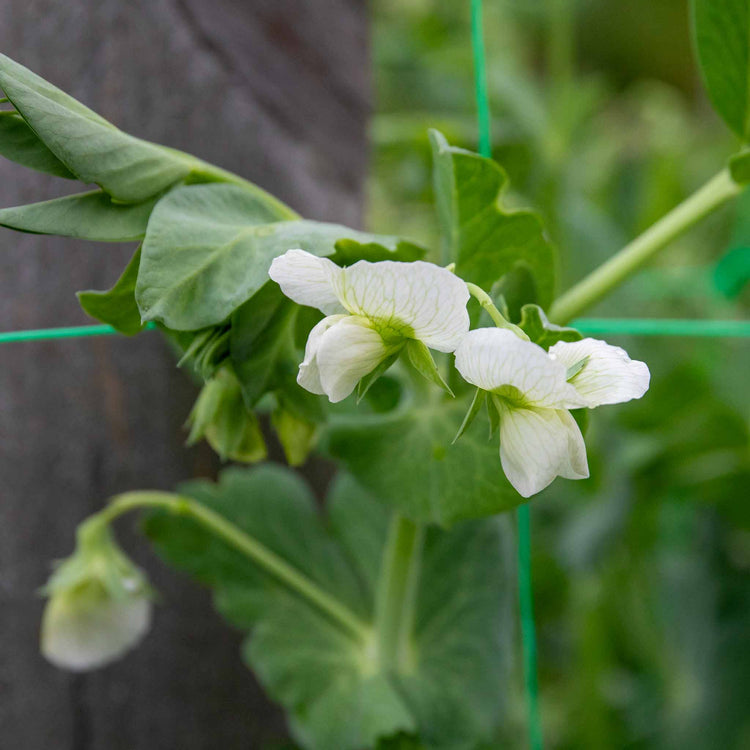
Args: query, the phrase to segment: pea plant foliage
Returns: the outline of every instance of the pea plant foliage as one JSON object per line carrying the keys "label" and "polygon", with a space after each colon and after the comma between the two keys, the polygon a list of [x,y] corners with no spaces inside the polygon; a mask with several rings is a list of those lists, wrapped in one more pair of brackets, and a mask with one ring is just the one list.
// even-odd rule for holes
{"label": "pea plant foliage", "polygon": [[[70,670],[92,670],[120,657],[147,635],[154,596],[147,579],[117,544],[110,524],[125,512],[145,509],[144,531],[165,560],[213,591],[215,606],[231,625],[249,634],[241,656],[287,713],[290,730],[301,747],[315,750],[385,748],[408,736],[425,749],[476,748],[492,738],[508,693],[514,591],[508,575],[513,536],[507,512],[557,482],[585,480],[589,475],[584,434],[588,410],[641,398],[649,387],[649,368],[620,349],[564,325],[622,280],[622,266],[600,269],[555,301],[557,255],[536,213],[506,206],[507,176],[496,162],[452,145],[432,130],[436,216],[443,240],[438,248],[303,218],[255,184],[184,153],[132,137],[13,60],[1,56],[0,85],[6,98],[0,113],[0,154],[24,166],[96,188],[0,211],[0,224],[12,230],[139,245],[111,290],[79,292],[86,313],[130,336],[152,321],[180,352],[180,364],[204,382],[189,419],[189,443],[205,439],[226,460],[259,466],[226,468],[216,482],[189,482],[171,494],[146,490],[119,495],[79,527],[75,552],[56,567],[44,590],[49,598],[42,625],[41,649],[50,662]],[[735,130],[746,127],[747,35],[714,51],[722,32],[707,0],[696,0],[697,40],[712,98]],[[322,513],[293,469],[264,462],[267,450],[259,416],[276,434],[292,468],[316,451],[340,466]],[[663,220],[675,224],[671,237],[742,189],[743,152],[703,190],[701,207]],[[744,45],[735,76],[727,74],[735,44]],[[660,234],[649,247],[652,254],[667,242]]]}

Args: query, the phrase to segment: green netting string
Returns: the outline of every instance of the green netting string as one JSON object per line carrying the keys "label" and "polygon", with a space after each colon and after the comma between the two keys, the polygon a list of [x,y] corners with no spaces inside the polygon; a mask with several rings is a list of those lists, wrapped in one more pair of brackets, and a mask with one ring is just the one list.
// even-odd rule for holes
{"label": "green netting string", "polygon": [[[108,325],[88,325],[84,326],[76,326],[41,329],[0,332],[0,344],[5,343],[65,339],[118,334],[116,329]],[[145,329],[156,329],[155,323],[146,323]]]}
{"label": "green netting string", "polygon": [[[530,528],[531,524],[529,504],[524,504],[517,511],[518,545],[518,576],[519,598],[526,698],[530,747],[534,750],[542,750],[542,734],[538,703],[538,690],[536,666],[536,640],[533,607],[533,593],[531,577],[531,545]],[[477,113],[479,136],[479,151],[482,156],[491,157],[491,126],[487,82],[486,56],[484,46],[482,0],[471,0],[471,28]]]}
{"label": "green netting string", "polygon": [[[687,337],[734,338],[750,338],[750,321],[726,320],[652,319],[585,319],[575,320],[571,325],[583,333],[591,335],[666,336]],[[117,330],[108,325],[87,325],[80,326],[0,332],[0,343],[53,340],[117,334]],[[157,327],[155,323],[149,323],[144,327],[150,331]]]}

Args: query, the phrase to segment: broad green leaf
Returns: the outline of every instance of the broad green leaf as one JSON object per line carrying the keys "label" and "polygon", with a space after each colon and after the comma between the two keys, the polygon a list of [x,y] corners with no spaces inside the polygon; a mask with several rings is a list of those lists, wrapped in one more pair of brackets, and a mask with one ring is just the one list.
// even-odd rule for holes
{"label": "broad green leaf", "polygon": [[119,279],[111,289],[106,291],[98,291],[90,290],[77,293],[79,303],[85,312],[94,318],[113,327],[121,333],[128,335],[138,334],[144,328],[134,297],[135,287],[140,259],[140,248],[138,248]]}
{"label": "broad green leaf", "polygon": [[[194,498],[224,516],[328,591],[333,593],[359,615],[366,617],[370,611],[359,581],[342,552],[325,530],[323,521],[317,511],[314,497],[305,484],[290,470],[278,465],[267,464],[251,469],[230,468],[222,471],[218,485],[206,480],[190,482],[177,488],[181,494]],[[255,601],[289,595],[286,590],[242,555],[189,519],[155,512],[145,522],[145,531],[167,561],[184,570],[204,584],[212,587],[217,595],[226,589],[243,589],[256,597]],[[239,608],[231,620],[244,628],[254,624],[254,617],[242,619],[248,613]]]}
{"label": "broad green leaf", "polygon": [[0,209],[0,225],[23,232],[71,237],[94,241],[113,242],[137,241],[144,237],[149,217],[157,200],[153,198],[137,204],[117,204],[103,191],[98,190],[22,206]]}
{"label": "broad green leaf", "polygon": [[451,444],[470,405],[467,399],[422,404],[381,415],[332,416],[325,430],[323,442],[331,456],[340,460],[357,479],[383,501],[416,520],[449,524],[461,519],[481,517],[505,511],[523,502],[502,473],[497,442],[487,440],[487,424],[479,419],[455,444]]}
{"label": "broad green leaf", "polygon": [[12,112],[0,112],[0,155],[12,161],[25,167],[67,179],[76,179],[75,175],[56,157],[38,137],[21,116]]}
{"label": "broad green leaf", "polygon": [[0,55],[0,87],[33,131],[65,167],[83,182],[96,183],[116,200],[128,203],[142,201],[155,195],[188,176],[198,162],[185,154],[138,139],[125,133],[62,91],[4,55]]}
{"label": "broad green leaf", "polygon": [[489,291],[501,277],[519,267],[527,269],[535,280],[537,301],[544,306],[548,306],[554,293],[556,257],[554,249],[545,237],[541,220],[533,211],[504,209],[500,203],[501,194],[507,183],[507,176],[497,163],[472,152],[450,146],[439,132],[432,130],[430,136],[433,150],[434,182],[438,216],[445,249],[444,262],[455,262],[457,275]]}
{"label": "broad green leaf", "polygon": [[273,258],[293,248],[299,248],[320,256],[334,255],[339,240],[348,239],[361,243],[369,253],[373,244],[395,258],[403,245],[407,250],[415,247],[394,237],[376,237],[338,225],[304,220],[280,221],[277,213],[265,202],[240,187],[224,184],[208,184],[181,187],[172,191],[159,202],[151,215],[143,248],[143,255],[136,296],[145,320],[160,320],[171,329],[194,330],[219,323],[250,298],[268,281],[268,271]]}
{"label": "broad green leaf", "polygon": [[544,312],[539,306],[532,304],[527,304],[522,307],[519,326],[529,337],[531,341],[547,349],[559,341],[570,342],[582,340],[583,336],[579,331],[573,328],[560,326],[549,322]]}
{"label": "broad green leaf", "polygon": [[747,141],[750,135],[750,0],[691,0],[694,41],[703,77],[710,99],[717,111],[727,124],[743,141]]}
{"label": "broad green leaf", "polygon": [[[151,516],[146,525],[148,534],[167,560],[213,588],[217,608],[235,625],[251,632],[243,653],[270,695],[286,707],[295,739],[308,750],[361,750],[400,733],[420,735],[429,750],[460,750],[490,735],[499,718],[507,685],[507,660],[512,629],[507,622],[514,590],[505,583],[510,529],[497,519],[462,524],[451,531],[428,529],[424,547],[413,634],[413,662],[397,673],[383,669],[371,644],[358,642],[313,607],[187,519],[159,513]],[[312,496],[292,474],[270,465],[249,471],[224,471],[218,486],[202,481],[185,486],[182,491],[221,513],[369,621],[373,615],[375,590],[389,520],[385,509],[348,476],[339,477],[330,496],[328,524],[317,513]]]}

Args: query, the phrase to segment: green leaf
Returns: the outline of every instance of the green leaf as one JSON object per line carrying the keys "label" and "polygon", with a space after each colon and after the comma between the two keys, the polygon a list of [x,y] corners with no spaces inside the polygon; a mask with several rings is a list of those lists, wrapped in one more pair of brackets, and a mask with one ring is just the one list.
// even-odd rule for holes
{"label": "green leaf", "polygon": [[489,291],[499,278],[520,266],[532,273],[536,286],[536,298],[544,307],[550,304],[554,292],[556,257],[555,251],[545,237],[541,221],[535,213],[527,210],[506,210],[501,206],[500,196],[507,183],[507,176],[497,163],[472,152],[450,146],[439,132],[431,130],[430,137],[433,151],[436,203],[445,249],[444,262],[455,262],[457,275]]}
{"label": "green leaf", "polygon": [[76,179],[75,175],[54,155],[38,137],[21,116],[11,112],[0,112],[0,155],[14,162],[31,169],[68,179]]}
{"label": "green leaf", "polygon": [[339,240],[348,238],[363,244],[370,252],[374,242],[382,253],[398,259],[400,249],[411,252],[414,246],[392,237],[379,237],[359,232],[340,225],[301,220],[295,221],[278,221],[279,216],[266,202],[240,187],[216,183],[181,187],[172,191],[159,202],[152,213],[143,247],[143,255],[137,290],[137,299],[145,320],[158,320],[174,330],[194,330],[219,323],[250,298],[268,281],[268,272],[272,259],[292,248],[300,248],[321,257],[334,254]]}
{"label": "green leaf", "polygon": [[134,335],[143,330],[144,325],[141,321],[139,311],[135,302],[134,293],[140,258],[140,246],[134,254],[121,276],[112,288],[106,291],[98,291],[90,290],[77,293],[79,303],[85,312],[94,318],[113,327],[121,333],[128,335]]}
{"label": "green leaf", "polygon": [[298,308],[281,293],[277,285],[269,282],[233,314],[231,324],[230,348],[233,367],[242,385],[246,403],[252,408],[264,394],[284,377],[279,370],[294,371],[298,363],[293,340],[293,327]]}
{"label": "green leaf", "polygon": [[96,183],[116,200],[128,203],[142,201],[155,195],[188,176],[198,162],[185,154],[138,139],[121,131],[101,117],[54,86],[4,55],[0,55],[0,87],[33,131],[62,164],[83,182]]}
{"label": "green leaf", "polygon": [[454,393],[450,388],[441,375],[429,349],[424,343],[415,339],[407,340],[406,349],[409,361],[419,374],[431,382],[445,390],[450,396],[454,397]]}
{"label": "green leaf", "polygon": [[[450,531],[428,529],[422,559],[422,576],[415,612],[413,663],[395,673],[383,669],[371,644],[358,642],[314,608],[187,518],[158,513],[149,517],[145,528],[160,553],[170,562],[213,588],[217,607],[236,626],[252,631],[243,653],[269,694],[286,707],[295,739],[308,750],[360,750],[400,733],[419,734],[431,750],[459,750],[489,736],[498,720],[507,683],[512,589],[504,581],[510,539],[509,526],[496,519],[463,524]],[[222,473],[219,485],[196,481],[180,489],[226,517],[368,621],[372,618],[377,580],[389,521],[385,509],[348,476],[339,477],[331,491],[328,523],[318,514],[314,498],[294,475],[278,467],[266,466],[249,471],[229,470]]]}
{"label": "green leaf", "polygon": [[149,217],[157,200],[156,198],[135,204],[115,204],[106,193],[96,190],[18,207],[0,209],[0,225],[19,231],[79,238],[92,241],[113,242],[127,242],[140,240],[144,237]]}
{"label": "green leaf", "polygon": [[415,520],[449,524],[461,519],[486,516],[511,509],[523,501],[503,475],[497,443],[487,441],[486,428],[475,423],[456,444],[451,444],[470,405],[462,401],[437,401],[409,409],[404,406],[394,412],[369,416],[337,416],[331,418],[324,432],[323,444],[332,457],[339,459],[356,478],[382,500]]}
{"label": "green leaf", "polygon": [[522,306],[519,326],[529,337],[531,341],[547,349],[559,341],[570,342],[581,340],[583,336],[579,331],[573,328],[560,326],[549,322],[544,312],[539,306],[532,304]]}
{"label": "green leaf", "polygon": [[750,32],[750,0],[691,0],[694,42],[702,74],[711,102],[729,127],[745,142],[750,136]]}

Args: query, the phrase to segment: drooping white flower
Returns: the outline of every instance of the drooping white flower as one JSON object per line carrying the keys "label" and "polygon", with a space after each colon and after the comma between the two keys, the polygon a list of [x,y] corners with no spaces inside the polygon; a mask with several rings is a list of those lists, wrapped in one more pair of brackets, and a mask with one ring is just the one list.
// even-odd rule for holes
{"label": "drooping white flower", "polygon": [[56,666],[74,671],[86,671],[101,667],[117,659],[140,642],[150,627],[152,606],[150,588],[144,575],[124,554],[116,544],[109,530],[94,517],[79,528],[77,548],[73,555],[57,567],[45,589],[49,599],[43,617],[40,642],[42,654]]}
{"label": "drooping white flower", "polygon": [[631,361],[623,351],[599,341],[589,339],[571,344],[556,344],[549,354],[536,344],[522,340],[508,330],[485,328],[469,332],[456,351],[456,366],[464,379],[487,392],[500,417],[500,455],[503,469],[510,482],[522,496],[528,497],[541,491],[558,476],[573,479],[587,478],[589,474],[584,441],[579,428],[569,411],[574,408],[588,407],[640,397],[648,387],[648,370],[643,363]]}
{"label": "drooping white flower", "polygon": [[328,259],[318,257],[299,249],[293,249],[274,259],[269,272],[270,277],[279,284],[284,294],[299,304],[315,307],[327,315],[310,333],[298,377],[299,385],[314,393],[325,394],[333,402],[341,401],[352,392],[360,379],[397,351],[411,338],[443,353],[454,351],[470,327],[466,305],[470,296],[465,283],[448,270],[426,262],[360,261],[347,268],[341,268]]}

